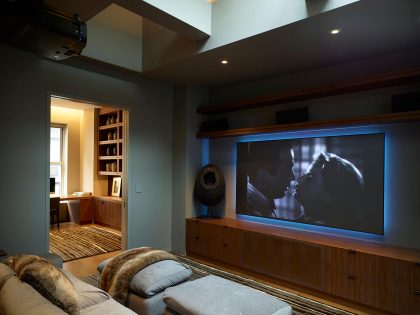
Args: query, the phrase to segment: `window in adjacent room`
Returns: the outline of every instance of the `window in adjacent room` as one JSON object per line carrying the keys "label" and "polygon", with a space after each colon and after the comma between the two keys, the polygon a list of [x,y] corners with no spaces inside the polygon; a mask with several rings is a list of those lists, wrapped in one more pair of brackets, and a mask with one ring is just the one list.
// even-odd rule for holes
{"label": "window in adjacent room", "polygon": [[65,125],[52,125],[50,129],[50,177],[55,177],[55,194],[60,195],[65,194],[64,180],[65,176],[64,153],[64,143]]}

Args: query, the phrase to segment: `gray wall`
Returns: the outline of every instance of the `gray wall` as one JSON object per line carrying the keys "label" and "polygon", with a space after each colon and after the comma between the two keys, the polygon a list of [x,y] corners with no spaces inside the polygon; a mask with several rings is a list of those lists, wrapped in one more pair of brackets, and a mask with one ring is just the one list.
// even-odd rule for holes
{"label": "gray wall", "polygon": [[200,210],[200,205],[193,198],[193,192],[195,176],[203,164],[202,161],[202,141],[196,138],[195,134],[199,128],[202,118],[195,114],[197,107],[207,102],[208,94],[205,90],[183,85],[174,88],[174,102],[173,149],[173,203],[172,226],[172,250],[181,253],[185,253],[185,218],[198,215]]}
{"label": "gray wall", "polygon": [[[42,59],[32,54],[10,48],[5,46],[1,46],[0,72],[2,76],[0,87],[2,114],[3,119],[0,128],[3,141],[0,159],[2,174],[0,182],[0,247],[11,254],[20,252],[35,253],[44,253],[48,251],[48,195],[49,125],[48,92],[52,91],[58,94],[78,96],[107,104],[126,107],[130,112],[128,165],[129,169],[128,180],[128,225],[129,229],[128,247],[142,246],[146,245],[161,248],[171,248],[172,172],[172,91],[170,86],[162,85],[144,80],[130,81]],[[143,193],[134,193],[134,185],[143,185],[144,189]]]}

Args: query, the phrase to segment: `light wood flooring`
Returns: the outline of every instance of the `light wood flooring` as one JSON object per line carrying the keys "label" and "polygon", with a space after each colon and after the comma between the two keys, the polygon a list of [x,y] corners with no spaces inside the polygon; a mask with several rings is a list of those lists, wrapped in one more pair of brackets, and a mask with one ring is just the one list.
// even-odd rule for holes
{"label": "light wood flooring", "polygon": [[[122,251],[116,251],[94,256],[79,259],[70,261],[63,264],[63,269],[70,272],[78,278],[83,278],[96,273],[96,268],[99,263],[116,255]],[[69,228],[73,228],[81,225],[72,222],[64,222],[60,224],[60,230],[64,230]],[[96,225],[104,229],[107,229],[111,231],[117,231],[114,229],[110,228],[99,225]],[[59,229],[55,223],[54,227],[50,227],[50,231]],[[95,226],[95,224],[87,224],[86,226]]]}
{"label": "light wood flooring", "polygon": [[111,252],[103,254],[90,257],[83,258],[76,260],[71,261],[63,263],[63,269],[70,272],[75,276],[80,279],[86,277],[90,275],[96,274],[96,268],[99,263],[116,255],[122,251],[114,251],[116,252]]}

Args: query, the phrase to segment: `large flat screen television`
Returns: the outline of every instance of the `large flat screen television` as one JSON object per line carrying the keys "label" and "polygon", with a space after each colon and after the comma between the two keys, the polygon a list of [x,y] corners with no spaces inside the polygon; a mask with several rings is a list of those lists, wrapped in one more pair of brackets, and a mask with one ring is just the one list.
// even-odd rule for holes
{"label": "large flat screen television", "polygon": [[377,234],[384,234],[384,133],[318,137],[247,142],[237,142],[236,213],[238,214],[276,219]]}

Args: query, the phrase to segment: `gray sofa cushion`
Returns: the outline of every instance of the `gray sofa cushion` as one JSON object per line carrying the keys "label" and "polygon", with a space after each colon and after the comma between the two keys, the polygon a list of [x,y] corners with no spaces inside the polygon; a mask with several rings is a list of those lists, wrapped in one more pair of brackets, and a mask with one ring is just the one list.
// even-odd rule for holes
{"label": "gray sofa cushion", "polygon": [[[133,278],[130,284],[130,291],[144,297],[150,297],[164,290],[169,287],[173,286],[185,281],[193,274],[189,268],[174,260],[164,260],[152,264],[139,271]],[[101,274],[109,260],[106,260],[98,265],[97,269]]]}
{"label": "gray sofa cushion", "polygon": [[262,315],[292,315],[292,310],[290,305],[272,296],[260,291],[219,277],[210,275],[193,281],[189,281],[174,287],[169,288],[165,290],[163,298],[164,302],[174,311],[182,315],[212,315],[216,314],[221,315],[253,315],[257,314]]}

